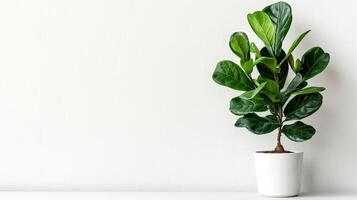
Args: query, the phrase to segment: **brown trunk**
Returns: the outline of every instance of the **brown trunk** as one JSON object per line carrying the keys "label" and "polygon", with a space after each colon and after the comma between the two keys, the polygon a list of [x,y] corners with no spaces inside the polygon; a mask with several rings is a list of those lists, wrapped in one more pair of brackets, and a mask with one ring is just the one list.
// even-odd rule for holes
{"label": "brown trunk", "polygon": [[285,150],[281,143],[282,126],[283,124],[282,120],[283,116],[282,107],[280,104],[278,107],[278,113],[277,117],[279,124],[277,139],[277,144],[274,150],[275,153],[285,153],[289,151],[285,151]]}
{"label": "brown trunk", "polygon": [[285,153],[286,152],[284,148],[281,144],[277,144],[277,145],[274,150],[274,152],[279,153]]}
{"label": "brown trunk", "polygon": [[280,139],[281,135],[281,131],[279,127],[278,139],[276,147],[275,146],[274,152],[279,153],[285,153],[286,152],[284,148],[281,144]]}

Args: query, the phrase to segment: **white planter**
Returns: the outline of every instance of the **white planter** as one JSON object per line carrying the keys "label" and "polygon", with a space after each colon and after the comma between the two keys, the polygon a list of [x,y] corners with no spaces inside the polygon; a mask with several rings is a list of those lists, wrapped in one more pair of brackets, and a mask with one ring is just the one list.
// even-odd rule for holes
{"label": "white planter", "polygon": [[290,197],[298,195],[300,190],[300,184],[302,165],[303,156],[303,152],[293,153],[261,153],[255,152],[255,163],[257,183],[258,192],[260,195],[272,197]]}

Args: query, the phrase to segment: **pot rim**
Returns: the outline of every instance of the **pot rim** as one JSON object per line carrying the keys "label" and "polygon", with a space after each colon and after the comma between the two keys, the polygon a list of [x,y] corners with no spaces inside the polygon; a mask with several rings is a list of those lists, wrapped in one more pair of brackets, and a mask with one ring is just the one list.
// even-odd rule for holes
{"label": "pot rim", "polygon": [[299,151],[295,151],[287,153],[274,153],[268,152],[258,151],[254,151],[254,154],[257,155],[275,155],[279,156],[294,155],[302,154],[305,152]]}

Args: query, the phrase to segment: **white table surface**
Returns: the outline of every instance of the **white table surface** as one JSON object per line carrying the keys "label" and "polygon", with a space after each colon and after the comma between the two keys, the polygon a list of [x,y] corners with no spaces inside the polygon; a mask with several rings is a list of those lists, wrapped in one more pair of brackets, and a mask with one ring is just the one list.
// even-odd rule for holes
{"label": "white table surface", "polygon": [[[0,194],[0,200],[65,200],[120,200],[189,200],[256,200],[266,200],[271,198],[262,197],[254,193],[226,192],[24,192],[6,191],[2,191]],[[326,199],[331,200],[357,200],[357,194],[302,194],[301,196],[288,199],[293,200],[301,200],[299,199],[308,200],[312,199],[315,200],[321,199],[322,200]],[[286,198],[277,198],[282,200]]]}

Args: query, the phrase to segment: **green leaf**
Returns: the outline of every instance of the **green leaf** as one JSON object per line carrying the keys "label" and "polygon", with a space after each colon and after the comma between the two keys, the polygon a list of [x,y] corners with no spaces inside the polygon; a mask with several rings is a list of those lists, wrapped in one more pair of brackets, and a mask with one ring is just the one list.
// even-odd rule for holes
{"label": "green leaf", "polygon": [[292,44],[288,51],[287,56],[287,57],[292,53],[302,40],[311,30],[309,30],[305,32],[300,35]]}
{"label": "green leaf", "polygon": [[269,17],[265,12],[261,11],[257,11],[252,14],[248,14],[247,18],[250,25],[253,30],[259,38],[263,41],[266,46],[272,47],[275,40],[275,33],[274,26]]}
{"label": "green leaf", "polygon": [[250,51],[254,53],[256,58],[256,59],[260,57],[261,56],[260,53],[259,49],[257,47],[254,42],[251,42],[250,45]]}
{"label": "green leaf", "polygon": [[244,63],[248,61],[250,58],[250,45],[249,40],[247,36],[244,32],[234,32],[230,38],[230,40],[229,45],[231,49],[236,55],[242,59]]}
{"label": "green leaf", "polygon": [[254,65],[253,65],[254,63],[252,59],[251,59],[247,61],[242,65],[242,67],[244,70],[246,74],[251,74],[253,70]]}
{"label": "green leaf", "polygon": [[[267,78],[265,79],[275,80],[274,75],[274,74],[268,65],[267,65],[263,63],[258,63],[257,66],[258,71],[262,77]],[[285,83],[288,73],[289,68],[288,63],[286,60],[280,67],[280,73],[278,74],[279,82],[279,87],[280,89],[284,87]],[[260,52],[262,56],[267,57],[271,56],[270,55],[266,47],[263,47]],[[285,56],[285,52],[282,50],[280,54],[277,58],[277,62],[279,63]],[[277,67],[274,68],[277,69]]]}
{"label": "green leaf", "polygon": [[249,91],[246,92],[239,96],[243,99],[244,99],[248,100],[253,98],[265,87],[266,83],[265,81],[264,83],[260,84],[256,89]]}
{"label": "green leaf", "polygon": [[282,131],[290,140],[297,142],[301,142],[305,141],[309,139],[314,135],[316,131],[312,126],[304,124],[303,122],[299,121],[296,122],[290,125],[284,125]]}
{"label": "green leaf", "polygon": [[309,30],[305,32],[298,37],[292,44],[288,51],[288,52],[284,58],[279,64],[278,67],[280,67],[280,64],[281,66],[283,62],[286,61],[291,54],[299,44],[302,40],[310,31],[311,30]]}
{"label": "green leaf", "polygon": [[307,86],[309,84],[305,81],[302,81],[304,82],[300,83],[296,89],[299,90],[300,90]]}
{"label": "green leaf", "polygon": [[256,64],[261,63],[262,63],[266,66],[267,66],[269,70],[273,73],[278,73],[277,64],[277,63],[276,59],[269,57],[261,57],[256,60]]}
{"label": "green leaf", "polygon": [[313,77],[323,71],[327,66],[329,62],[330,57],[328,53],[326,53],[319,47],[313,47],[304,54],[301,61],[301,68],[299,72],[303,75],[305,80],[307,80]]}
{"label": "green leaf", "polygon": [[212,77],[215,82],[221,85],[232,88],[233,89],[244,91],[248,91],[254,89],[254,87],[253,83],[249,80],[247,76],[244,72],[238,65],[231,61],[226,60],[218,63]]}
{"label": "green leaf", "polygon": [[[274,73],[270,70],[268,66],[263,63],[258,63],[257,66],[258,71],[263,78],[274,80]],[[262,48],[260,52],[261,56],[267,57],[271,56],[270,55],[266,47]]]}
{"label": "green leaf", "polygon": [[279,124],[277,120],[273,115],[269,115],[265,117],[261,117],[254,113],[250,113],[243,116],[244,117],[239,118],[235,124],[236,127],[244,127],[255,134],[259,135],[269,133],[279,127]]}
{"label": "green leaf", "polygon": [[290,83],[286,89],[282,94],[284,95],[282,96],[287,96],[294,92],[303,81],[304,81],[302,75],[300,74],[296,74],[296,75]]}
{"label": "green leaf", "polygon": [[283,2],[279,2],[274,4],[273,4],[263,9],[264,12],[268,14],[275,28],[275,40],[273,48],[274,48],[275,55],[279,55],[282,47],[283,41],[289,30],[292,21],[292,17],[291,8],[287,3]]}
{"label": "green leaf", "polygon": [[320,93],[313,93],[311,94],[304,94],[295,96],[292,100],[290,100],[284,110],[284,115],[286,116],[286,120],[301,119],[305,118],[305,117],[309,116],[318,110],[321,106],[323,97]]}
{"label": "green leaf", "polygon": [[291,68],[294,70],[294,58],[292,54],[290,54],[290,56],[288,58],[288,62]]}
{"label": "green leaf", "polygon": [[275,103],[280,101],[281,99],[279,88],[279,87],[275,81],[268,79],[262,78],[264,77],[259,76],[258,78],[258,82],[262,83],[266,83],[265,87],[262,89],[261,93],[265,95],[269,98],[271,102]]}
{"label": "green leaf", "polygon": [[323,87],[310,87],[303,89],[293,92],[292,94],[297,95],[305,94],[318,93],[325,90],[325,88]]}
{"label": "green leaf", "polygon": [[299,59],[296,59],[295,64],[293,70],[296,74],[297,73],[300,71],[301,67],[301,63]]}
{"label": "green leaf", "polygon": [[276,67],[277,63],[275,59],[274,58],[262,56],[255,60],[254,62],[250,60],[251,61],[246,62],[243,67],[246,73],[250,75],[253,70],[254,66],[255,66],[260,63],[262,63],[273,73],[278,73],[278,69]]}
{"label": "green leaf", "polygon": [[268,109],[266,105],[265,104],[264,99],[258,96],[253,97],[255,98],[249,99],[244,99],[238,96],[238,97],[233,98],[230,103],[230,110],[233,114],[238,115],[242,115],[254,112],[262,112],[267,110]]}
{"label": "green leaf", "polygon": [[[284,86],[288,75],[289,67],[288,62],[286,61],[280,66],[279,81],[279,87],[281,90]],[[285,56],[285,52],[281,51],[280,56],[282,56],[278,58],[278,61],[280,61],[281,57]]]}

